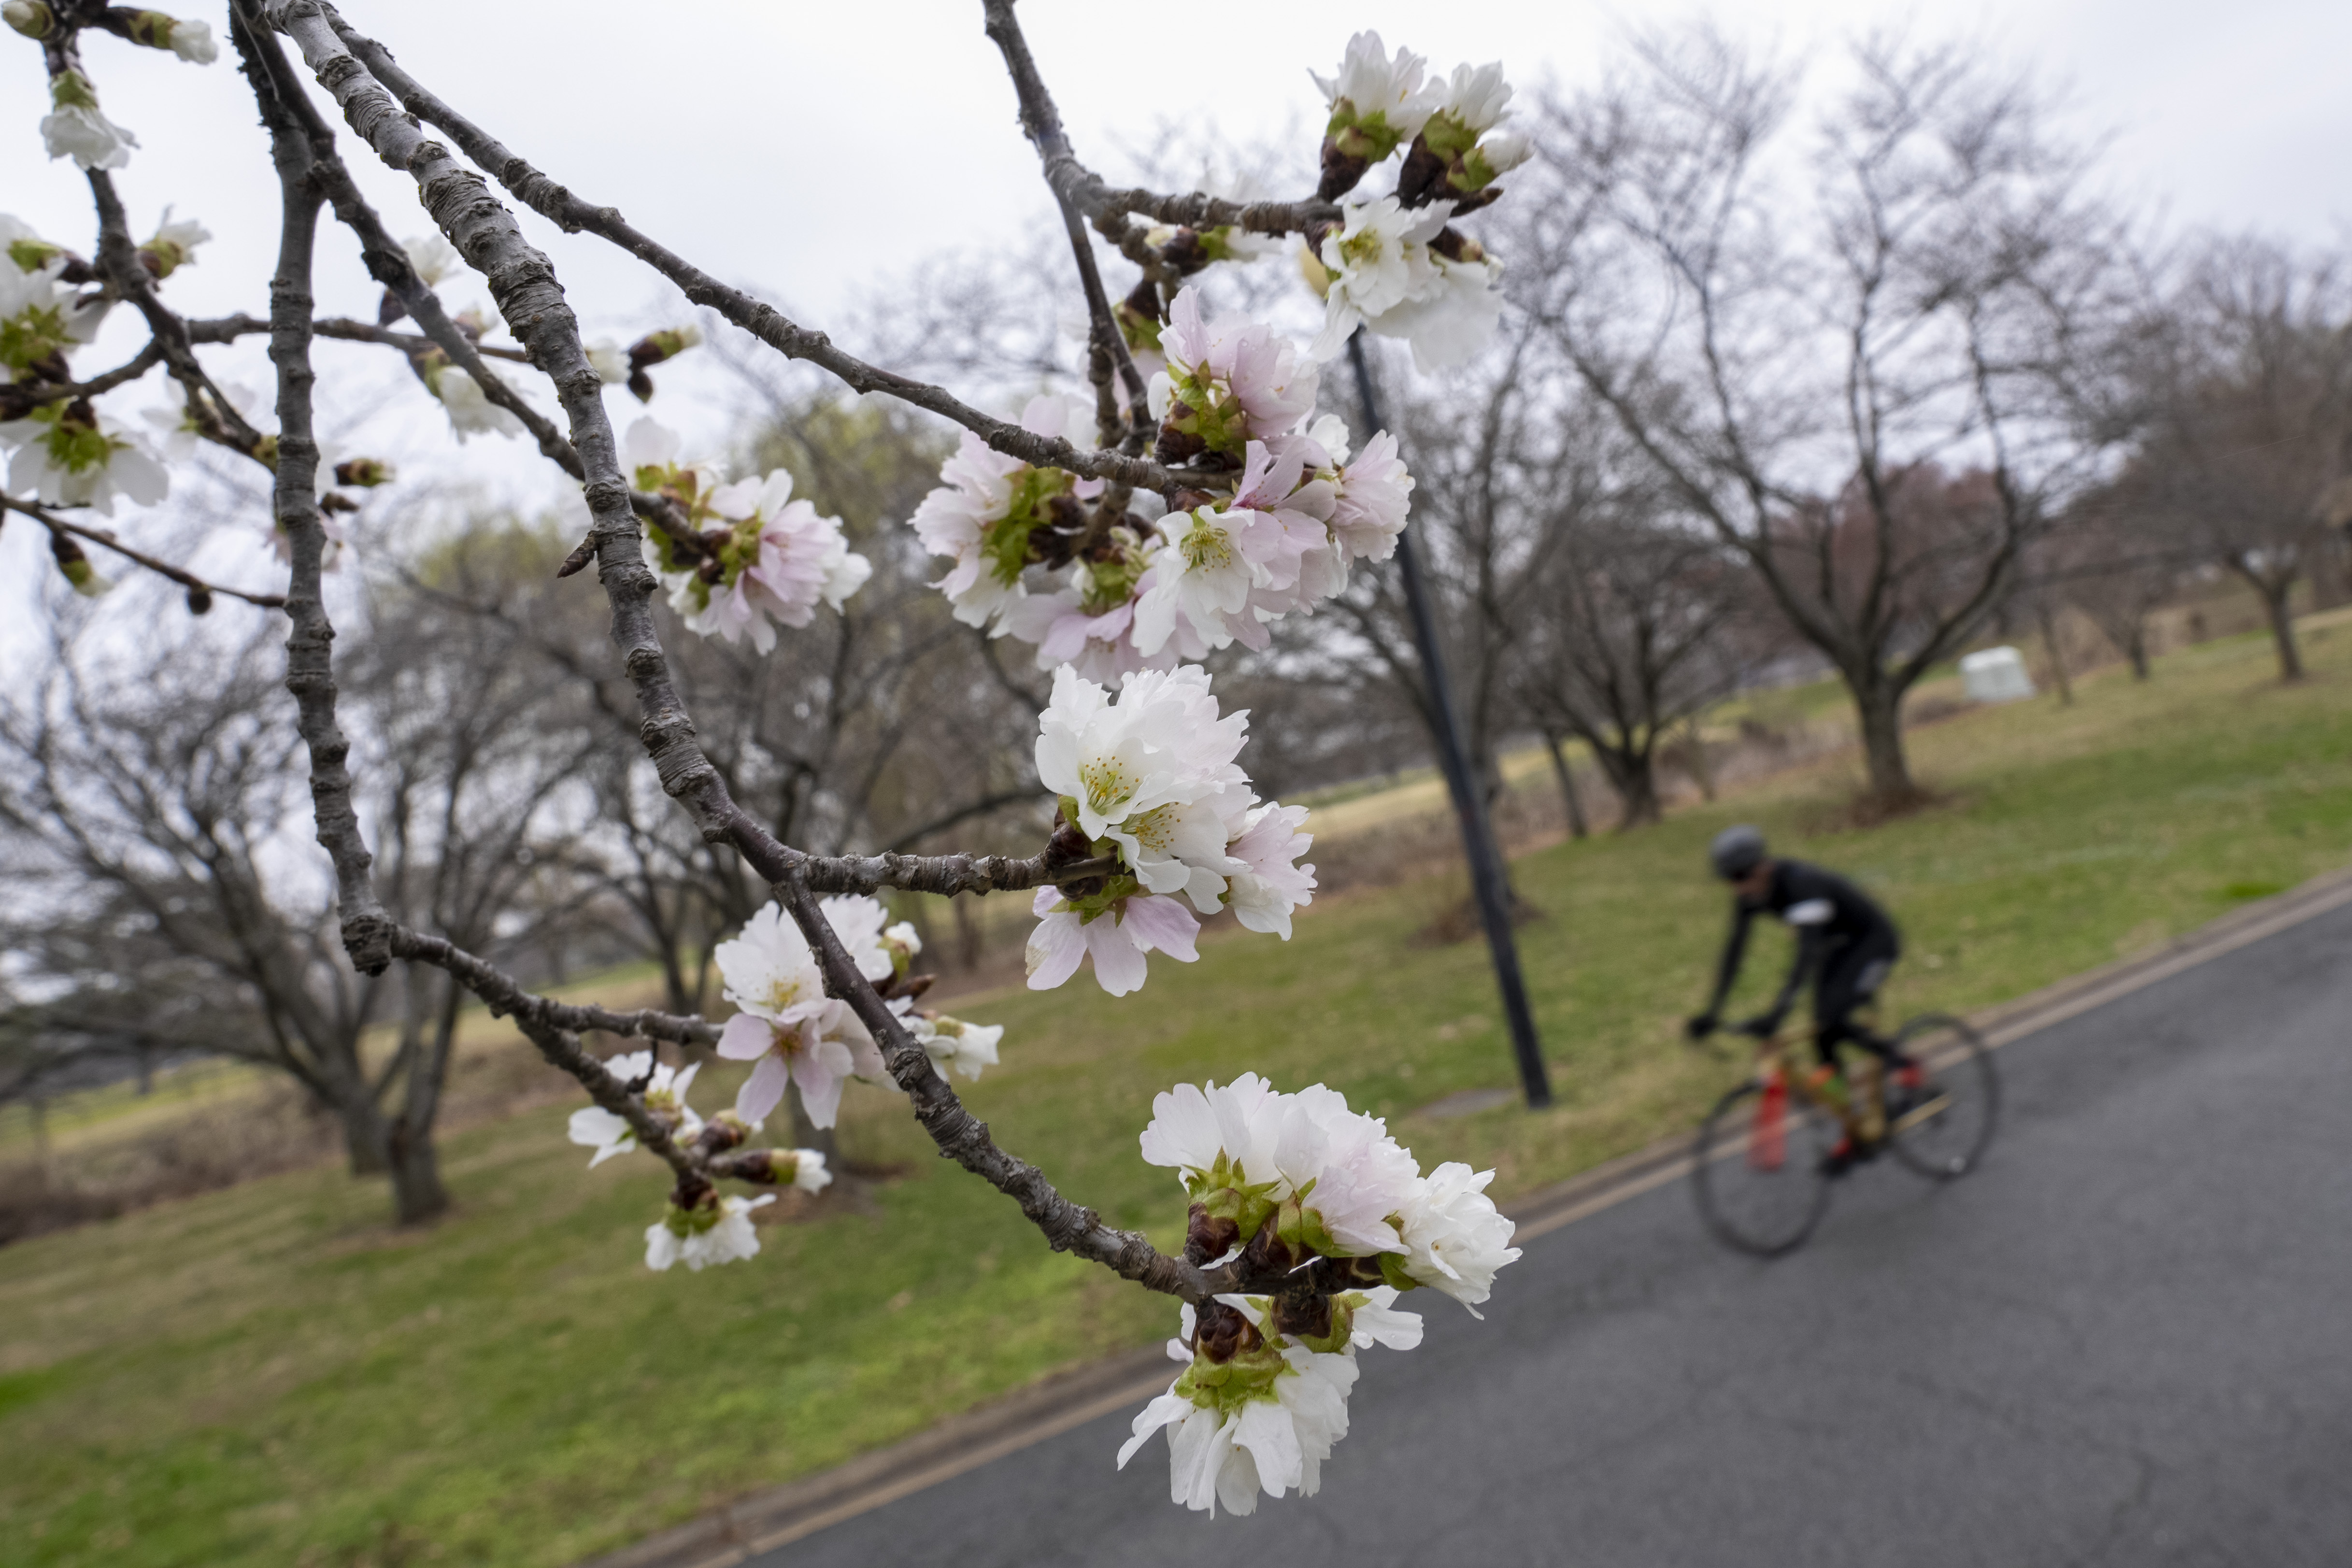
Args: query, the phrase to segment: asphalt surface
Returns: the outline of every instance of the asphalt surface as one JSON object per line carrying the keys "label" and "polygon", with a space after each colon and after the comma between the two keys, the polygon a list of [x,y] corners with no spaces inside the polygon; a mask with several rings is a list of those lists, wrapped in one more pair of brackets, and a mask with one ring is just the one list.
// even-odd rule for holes
{"label": "asphalt surface", "polygon": [[1252,1518],[1205,1520],[1169,1502],[1164,1440],[1112,1468],[1133,1412],[1097,1421],[754,1560],[764,1568],[1101,1564],[1516,1564],[2140,1568],[2158,1564],[2352,1565],[2352,907],[2345,907],[2166,980],[1999,1051],[2006,1100],[2000,1138],[1977,1173],[1939,1189],[1884,1161],[1853,1173],[1808,1247],[1772,1263],[1745,1259],[1707,1239],[1679,1182],[1539,1238],[1501,1279],[1485,1321],[1420,1292],[1431,1332],[1416,1352],[1366,1351],[1349,1433],[1326,1466],[1319,1497],[1264,1501]]}

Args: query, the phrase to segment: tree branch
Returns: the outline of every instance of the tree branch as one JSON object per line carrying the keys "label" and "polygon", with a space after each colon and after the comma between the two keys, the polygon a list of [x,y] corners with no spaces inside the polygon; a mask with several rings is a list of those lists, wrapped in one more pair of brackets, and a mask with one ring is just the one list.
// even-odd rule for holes
{"label": "tree branch", "polygon": [[[1085,451],[1062,439],[1044,437],[968,406],[942,388],[866,363],[835,345],[824,333],[803,329],[764,302],[728,286],[637,230],[613,207],[597,207],[579,198],[426,90],[398,66],[388,50],[345,22],[331,5],[317,8],[349,56],[394,95],[408,113],[450,135],[466,155],[524,203],[568,232],[591,232],[635,256],[677,285],[690,301],[711,309],[786,356],[816,364],[858,393],[883,393],[940,416],[981,436],[991,447],[1024,460],[1168,494],[1182,482],[1157,464],[1117,451]],[[288,11],[283,4],[272,7],[273,17]]]}
{"label": "tree branch", "polygon": [[331,658],[333,629],[323,606],[320,579],[325,534],[314,489],[319,451],[312,433],[310,342],[312,314],[311,271],[320,195],[315,181],[312,151],[264,62],[266,35],[252,28],[250,16],[240,7],[230,28],[270,139],[281,188],[281,247],[271,290],[270,356],[278,370],[278,437],[272,509],[290,547],[287,687],[298,700],[299,731],[310,752],[316,836],[334,865],[342,942],[356,970],[373,976],[388,966],[390,924],[370,879],[372,857],[361,836],[346,762],[350,744],[337,723]]}
{"label": "tree branch", "polygon": [[0,493],[0,510],[15,510],[41,523],[56,533],[66,533],[88,539],[190,590],[191,596],[222,595],[264,608],[285,608],[288,602],[283,595],[254,594],[212,583],[126,544],[109,530],[79,523],[54,514],[40,506]]}

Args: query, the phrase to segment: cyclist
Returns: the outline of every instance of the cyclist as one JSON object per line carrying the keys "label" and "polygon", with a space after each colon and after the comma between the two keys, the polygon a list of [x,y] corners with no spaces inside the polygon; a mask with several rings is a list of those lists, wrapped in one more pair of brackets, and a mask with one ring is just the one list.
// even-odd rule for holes
{"label": "cyclist", "polygon": [[[1703,1040],[1719,1026],[1718,1013],[1742,966],[1750,923],[1759,913],[1775,914],[1795,931],[1798,941],[1794,964],[1770,1008],[1739,1026],[1739,1031],[1762,1040],[1777,1033],[1799,990],[1811,978],[1818,1048],[1825,1079],[1838,1071],[1838,1047],[1848,1041],[1882,1058],[1899,1096],[1919,1088],[1920,1068],[1852,1016],[1885,983],[1900,952],[1900,937],[1888,914],[1849,880],[1823,868],[1770,856],[1762,832],[1749,825],[1727,827],[1710,844],[1710,859],[1715,874],[1733,885],[1733,921],[1707,1009],[1686,1022],[1689,1037]],[[1828,1158],[1833,1174],[1873,1152],[1856,1147],[1850,1121],[1847,1133]]]}

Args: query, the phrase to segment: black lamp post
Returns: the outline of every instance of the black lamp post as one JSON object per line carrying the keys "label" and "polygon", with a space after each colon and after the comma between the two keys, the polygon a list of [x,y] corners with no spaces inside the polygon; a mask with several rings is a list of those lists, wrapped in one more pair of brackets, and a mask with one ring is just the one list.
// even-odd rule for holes
{"label": "black lamp post", "polygon": [[[1438,638],[1428,591],[1410,529],[1399,536],[1396,552],[1418,655],[1428,690],[1441,765],[1458,819],[1475,896],[1489,948],[1528,1107],[1539,1109],[1552,1102],[1548,1075],[1524,985],[1511,921],[1507,874],[1477,780],[1471,770]],[[1367,437],[1382,425],[1360,328],[1348,342]]]}

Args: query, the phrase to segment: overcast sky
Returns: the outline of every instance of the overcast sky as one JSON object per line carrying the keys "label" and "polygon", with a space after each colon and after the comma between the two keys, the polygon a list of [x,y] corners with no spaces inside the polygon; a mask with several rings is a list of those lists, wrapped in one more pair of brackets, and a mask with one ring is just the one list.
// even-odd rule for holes
{"label": "overcast sky", "polygon": [[[975,0],[634,0],[348,1],[344,15],[390,45],[416,77],[586,198],[609,205],[721,278],[755,286],[810,326],[832,327],[874,279],[940,247],[1014,246],[1043,207],[1036,167]],[[2352,216],[2352,97],[2342,87],[2352,49],[2352,3],[2325,0],[1952,0],[1906,6],[1870,0],[1754,0],[1717,14],[1798,60],[1861,30],[1907,24],[1917,37],[1968,38],[2066,92],[2079,133],[2105,138],[2109,188],[2183,225],[2253,226],[2312,243],[2341,242]],[[1237,142],[1297,130],[1312,139],[1321,105],[1305,72],[1330,69],[1349,32],[1369,26],[1447,66],[1499,58],[1522,86],[1591,81],[1627,28],[1692,15],[1693,6],[1502,1],[1448,5],[1208,0],[1154,9],[1074,0],[1025,0],[1021,16],[1082,157],[1116,166],[1115,145],[1149,142],[1155,120],[1204,115]],[[277,195],[264,140],[230,57],[202,69],[96,35],[84,47],[108,113],[140,135],[142,148],[119,179],[142,235],[167,202],[207,223],[219,237],[166,291],[184,312],[266,311]],[[89,245],[89,195],[78,170],[43,159],[35,125],[44,95],[38,50],[0,36],[0,205],[62,242]],[[678,312],[667,286],[611,247],[528,219],[590,328],[626,337]],[[320,273],[322,312],[372,315],[375,298],[347,235],[329,225]],[[346,147],[395,235],[422,231],[413,184]],[[477,441],[454,471],[537,485],[541,460],[517,443]],[[447,443],[428,405],[399,419],[401,455],[429,462]],[[37,562],[35,531],[19,524],[0,534],[0,570],[20,585]],[[338,346],[335,364],[398,388],[380,361]],[[136,332],[123,310],[85,371]],[[690,411],[697,373],[679,369],[675,407]],[[234,372],[262,384],[257,348]],[[141,404],[135,393],[109,405],[127,416]]]}

